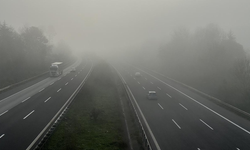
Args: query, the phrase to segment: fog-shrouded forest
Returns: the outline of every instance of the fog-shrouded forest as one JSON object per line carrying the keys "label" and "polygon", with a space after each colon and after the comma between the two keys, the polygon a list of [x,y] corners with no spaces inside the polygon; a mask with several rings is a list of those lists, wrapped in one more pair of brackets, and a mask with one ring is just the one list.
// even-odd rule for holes
{"label": "fog-shrouded forest", "polygon": [[21,28],[19,32],[6,23],[4,22],[0,22],[0,57],[1,55],[0,64],[0,88],[1,88],[40,74],[48,71],[50,64],[55,61],[62,61],[66,64],[73,61],[73,56],[71,52],[70,48],[67,44],[62,41],[58,42],[58,44],[54,45],[49,41],[45,34],[40,28],[33,26],[28,27],[26,26]]}
{"label": "fog-shrouded forest", "polygon": [[134,57],[127,57],[136,64],[157,71],[166,75],[175,80],[180,81],[201,91],[247,111],[249,111],[250,101],[250,61],[249,54],[246,52],[241,44],[237,42],[237,38],[233,33],[233,31],[225,31],[215,24],[208,24],[207,26],[199,28],[191,32],[186,28],[179,28],[174,31],[173,32],[170,40],[160,46],[151,48],[142,48],[133,53]]}

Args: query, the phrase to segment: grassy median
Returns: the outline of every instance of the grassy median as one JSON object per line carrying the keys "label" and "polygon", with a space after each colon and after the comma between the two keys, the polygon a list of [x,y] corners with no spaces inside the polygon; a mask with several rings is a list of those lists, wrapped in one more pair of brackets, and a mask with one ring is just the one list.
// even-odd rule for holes
{"label": "grassy median", "polygon": [[126,131],[124,130],[123,119],[121,108],[119,101],[119,97],[117,91],[114,78],[116,74],[112,72],[110,67],[107,63],[103,62],[98,62],[95,66],[91,75],[86,83],[74,100],[71,105],[67,113],[52,135],[42,149],[45,150],[79,150],[77,149],[86,150],[116,150],[127,149],[128,145],[124,137],[126,136]]}

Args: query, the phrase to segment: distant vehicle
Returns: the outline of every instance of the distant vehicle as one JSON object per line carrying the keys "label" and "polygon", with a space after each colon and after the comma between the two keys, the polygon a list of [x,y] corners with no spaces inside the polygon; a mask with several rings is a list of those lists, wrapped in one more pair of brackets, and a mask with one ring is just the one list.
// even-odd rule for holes
{"label": "distant vehicle", "polygon": [[53,63],[52,63],[49,69],[49,73],[51,77],[55,77],[60,76],[63,72],[63,71],[61,66],[62,62],[55,62]]}
{"label": "distant vehicle", "polygon": [[76,68],[74,67],[72,67],[71,72],[76,72]]}
{"label": "distant vehicle", "polygon": [[137,77],[141,77],[141,76],[140,72],[136,72],[135,75]]}
{"label": "distant vehicle", "polygon": [[156,91],[149,91],[148,94],[148,99],[149,99],[152,100],[150,99],[154,100],[158,99],[156,93]]}

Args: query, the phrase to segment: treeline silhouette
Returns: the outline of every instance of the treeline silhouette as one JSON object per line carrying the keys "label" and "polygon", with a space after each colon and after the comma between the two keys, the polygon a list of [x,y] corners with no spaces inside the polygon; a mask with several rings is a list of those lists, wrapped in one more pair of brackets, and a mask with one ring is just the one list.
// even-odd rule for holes
{"label": "treeline silhouette", "polygon": [[250,61],[248,53],[244,49],[242,45],[237,42],[235,37],[231,31],[227,32],[223,31],[220,27],[214,24],[210,24],[205,27],[198,28],[192,32],[185,28],[180,28],[174,31],[169,41],[159,46],[153,43],[146,43],[144,47],[133,51],[132,53],[125,53],[127,61],[155,70],[195,88],[205,93],[209,94],[243,110],[250,112]]}
{"label": "treeline silhouette", "polygon": [[62,61],[66,63],[71,62],[73,57],[71,54],[70,48],[64,42],[59,42],[58,45],[52,45],[41,29],[33,26],[29,27],[23,27],[19,33],[13,28],[5,23],[0,23],[0,88],[7,86],[42,73],[48,70],[50,64],[55,61]]}
{"label": "treeline silhouette", "polygon": [[197,29],[194,33],[190,33],[186,28],[179,29],[174,32],[170,41],[160,49],[159,54],[161,69],[166,74],[173,78],[181,81],[215,97],[219,98],[228,103],[250,112],[250,60],[243,48],[243,46],[236,41],[236,39],[231,31],[227,33],[216,25],[212,24],[205,27]]}

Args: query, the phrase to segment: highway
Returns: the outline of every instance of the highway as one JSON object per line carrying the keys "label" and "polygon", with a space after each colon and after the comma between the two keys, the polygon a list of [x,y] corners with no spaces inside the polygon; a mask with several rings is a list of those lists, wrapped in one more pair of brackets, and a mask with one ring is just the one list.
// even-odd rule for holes
{"label": "highway", "polygon": [[[0,150],[23,150],[28,149],[32,146],[31,144],[36,138],[72,95],[83,81],[89,73],[92,68],[92,63],[88,61],[83,61],[79,60],[69,67],[64,70],[63,75],[56,77],[50,77],[37,81],[37,83],[31,81],[20,86],[0,94]],[[76,67],[76,72],[70,72],[72,67]]]}
{"label": "highway", "polygon": [[[164,150],[250,150],[250,121],[247,120],[213,103],[205,98],[178,84],[153,72],[147,72],[141,69],[126,63],[116,63],[113,64],[127,84],[133,95],[135,100],[145,119],[141,118],[145,124],[144,125],[152,139],[150,141],[153,149]],[[147,93],[151,90],[156,91],[158,96],[158,100],[147,100]],[[138,77],[135,76],[135,72],[140,72],[142,76]]]}

